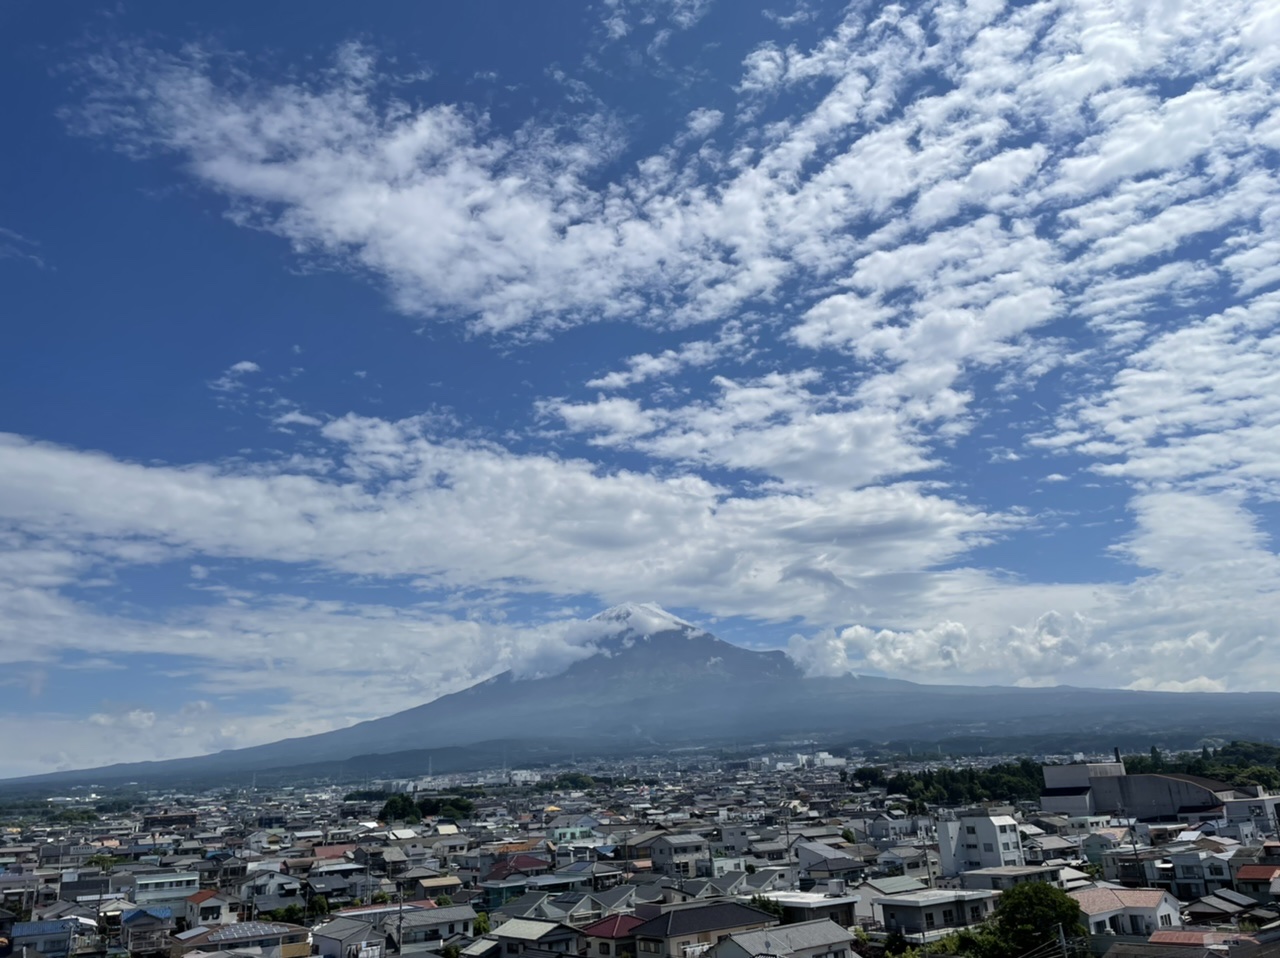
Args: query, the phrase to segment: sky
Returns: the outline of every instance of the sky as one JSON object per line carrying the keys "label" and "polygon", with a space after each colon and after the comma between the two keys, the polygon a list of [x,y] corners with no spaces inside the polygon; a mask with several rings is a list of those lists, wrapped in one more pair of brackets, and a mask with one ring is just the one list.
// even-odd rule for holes
{"label": "sky", "polygon": [[900,5],[779,0],[598,0],[594,3],[169,4],[11,1],[0,5],[0,318],[0,775],[194,754],[326,730],[421,703],[504,670],[548,676],[591,650],[588,617],[619,602],[654,603],[747,648],[784,648],[812,675],[881,674],[924,682],[1236,691],[1280,688],[1280,181],[1280,7],[1270,0],[938,0]]}

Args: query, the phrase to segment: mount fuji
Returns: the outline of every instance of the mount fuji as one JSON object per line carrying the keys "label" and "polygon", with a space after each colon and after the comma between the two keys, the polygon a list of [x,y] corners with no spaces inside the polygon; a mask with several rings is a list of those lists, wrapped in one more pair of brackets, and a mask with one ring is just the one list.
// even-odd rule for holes
{"label": "mount fuji", "polygon": [[151,781],[229,781],[269,772],[279,777],[422,774],[433,758],[438,770],[496,765],[496,755],[552,760],[575,752],[619,755],[701,745],[737,746],[802,738],[836,742],[1044,735],[1058,743],[1171,741],[1176,738],[1269,736],[1280,721],[1280,693],[1169,693],[1063,687],[1025,688],[922,685],[900,680],[851,675],[834,678],[807,677],[784,652],[750,650],[728,643],[652,604],[624,604],[580,623],[581,657],[561,673],[523,678],[509,671],[414,708],[333,731],[205,756],[33,776],[4,784]]}

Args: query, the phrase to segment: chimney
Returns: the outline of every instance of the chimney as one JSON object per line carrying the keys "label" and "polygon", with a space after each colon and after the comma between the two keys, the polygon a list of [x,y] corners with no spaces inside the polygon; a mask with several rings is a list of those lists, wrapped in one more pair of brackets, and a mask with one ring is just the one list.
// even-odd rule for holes
{"label": "chimney", "polygon": [[1118,763],[1122,761],[1119,747],[1115,747],[1114,750],[1115,761]]}

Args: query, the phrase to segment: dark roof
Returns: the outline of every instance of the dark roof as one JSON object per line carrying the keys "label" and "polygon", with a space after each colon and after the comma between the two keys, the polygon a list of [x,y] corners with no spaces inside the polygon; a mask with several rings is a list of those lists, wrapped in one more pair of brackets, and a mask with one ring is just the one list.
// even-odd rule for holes
{"label": "dark roof", "polygon": [[638,926],[644,924],[645,920],[634,915],[625,915],[619,914],[605,917],[580,929],[583,935],[594,937],[615,939],[631,937]]}
{"label": "dark roof", "polygon": [[1200,776],[1180,773],[1150,773],[1161,777],[1183,781],[1216,792],[1234,792],[1233,786],[1223,782]]}
{"label": "dark roof", "polygon": [[653,938],[666,938],[762,923],[777,923],[777,918],[767,912],[738,902],[714,901],[698,907],[673,909],[648,920],[634,930],[636,937]]}
{"label": "dark roof", "polygon": [[1087,795],[1091,790],[1091,786],[1070,786],[1062,787],[1042,788],[1040,793],[1042,797],[1057,797],[1078,796]]}
{"label": "dark roof", "polygon": [[313,929],[313,934],[342,941],[344,942],[354,938],[362,940],[376,940],[381,938],[382,934],[369,922],[347,917],[336,917]]}

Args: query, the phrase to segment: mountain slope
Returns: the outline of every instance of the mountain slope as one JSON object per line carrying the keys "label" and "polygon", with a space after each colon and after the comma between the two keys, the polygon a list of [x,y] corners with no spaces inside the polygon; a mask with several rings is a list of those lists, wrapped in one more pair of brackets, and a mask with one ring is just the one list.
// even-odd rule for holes
{"label": "mountain slope", "polygon": [[363,766],[377,766],[376,755],[511,741],[575,742],[615,753],[660,745],[765,741],[801,735],[831,738],[943,738],[951,735],[1078,730],[1082,736],[1139,729],[1161,730],[1176,721],[1180,726],[1244,736],[1280,726],[1280,693],[1184,694],[1065,688],[1037,689],[923,685],[870,677],[806,678],[783,652],[757,652],[734,646],[651,605],[625,605],[605,612],[588,622],[596,634],[586,646],[594,652],[555,676],[517,680],[510,671],[412,709],[335,731],[201,757],[33,777],[15,781],[98,782],[212,776],[344,761],[360,755]]}

